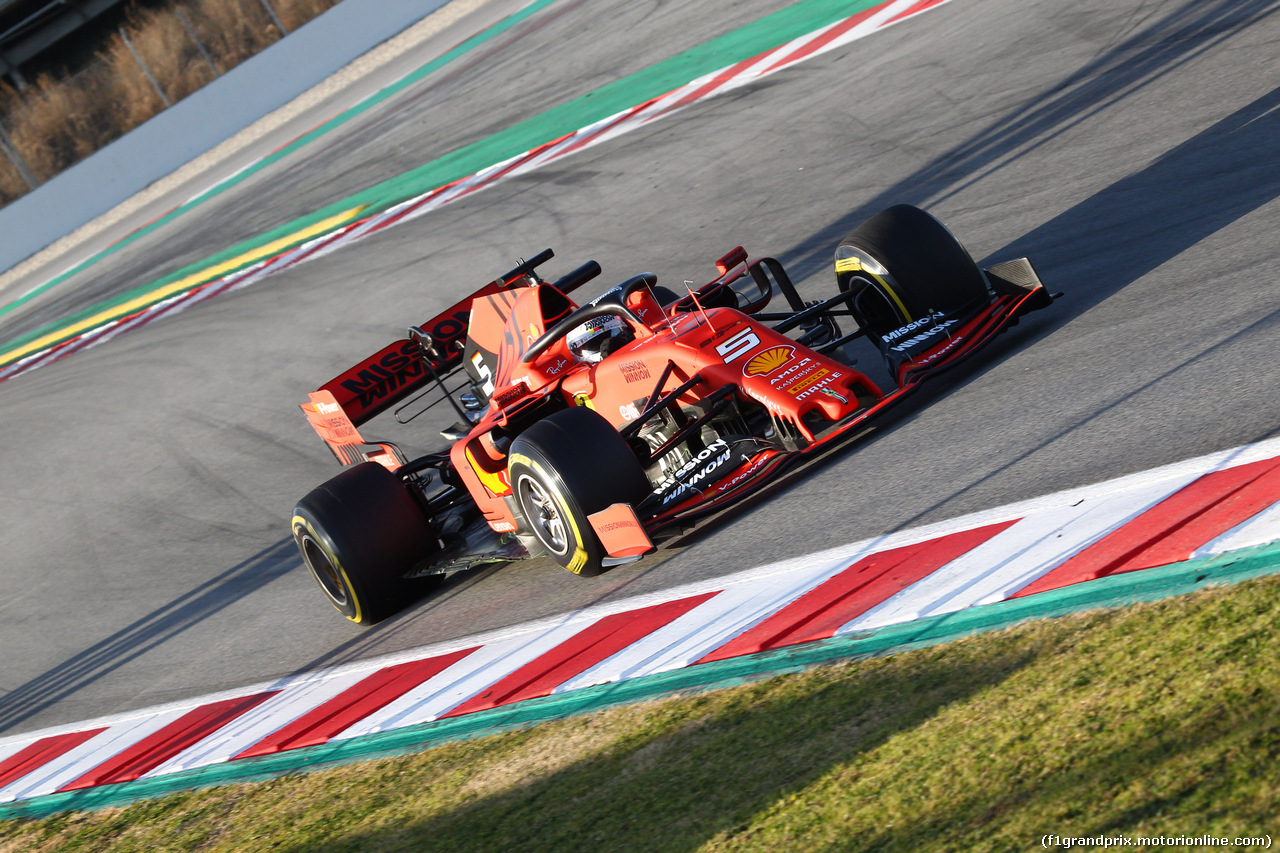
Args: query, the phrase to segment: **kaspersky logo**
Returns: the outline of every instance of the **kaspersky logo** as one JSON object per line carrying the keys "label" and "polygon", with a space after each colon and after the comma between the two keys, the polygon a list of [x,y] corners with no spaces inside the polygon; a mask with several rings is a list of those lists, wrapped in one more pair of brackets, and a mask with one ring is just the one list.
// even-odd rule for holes
{"label": "kaspersky logo", "polygon": [[753,376],[766,375],[778,369],[790,361],[794,354],[794,347],[783,345],[779,345],[768,349],[751,358],[744,367],[743,376]]}

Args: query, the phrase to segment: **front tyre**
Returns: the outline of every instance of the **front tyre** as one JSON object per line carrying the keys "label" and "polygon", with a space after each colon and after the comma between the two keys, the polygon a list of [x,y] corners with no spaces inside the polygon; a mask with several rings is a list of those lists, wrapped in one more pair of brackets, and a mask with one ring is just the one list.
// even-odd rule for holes
{"label": "front tyre", "polygon": [[650,492],[650,485],[638,460],[621,435],[604,418],[587,408],[575,407],[555,413],[526,430],[513,441],[509,453],[509,479],[528,532],[533,534],[554,561],[572,573],[590,577],[600,574],[606,554],[587,517],[616,503],[638,503]]}
{"label": "front tyre", "polygon": [[880,211],[854,230],[838,246],[835,255],[837,281],[841,291],[860,290],[852,308],[860,326],[881,340],[893,331],[939,314],[958,317],[976,309],[991,300],[983,275],[967,251],[943,224],[922,209],[903,204]]}
{"label": "front tyre", "polygon": [[406,580],[403,576],[429,555],[436,544],[432,535],[430,521],[397,476],[375,462],[365,462],[347,469],[305,496],[295,508],[292,521],[293,536],[307,568],[332,606],[354,623],[367,626],[388,618],[442,581],[442,575]]}

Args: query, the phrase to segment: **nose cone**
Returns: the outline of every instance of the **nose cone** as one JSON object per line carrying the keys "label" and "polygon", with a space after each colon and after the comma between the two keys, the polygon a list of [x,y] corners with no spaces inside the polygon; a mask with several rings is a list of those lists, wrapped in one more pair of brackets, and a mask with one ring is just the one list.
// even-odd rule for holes
{"label": "nose cone", "polygon": [[[828,421],[837,421],[863,407],[854,388],[863,389],[862,396],[874,395],[865,379],[851,369],[800,345],[794,341],[765,327],[753,324],[749,328],[754,345],[745,351],[737,347],[725,353],[722,346],[714,348],[725,361],[714,369],[724,380],[738,382],[746,394],[766,406],[773,414],[787,417],[803,427],[803,415],[818,410]],[[744,332],[733,332],[730,337],[735,341],[746,336]]]}
{"label": "nose cone", "polygon": [[749,394],[777,413],[787,415],[800,422],[804,414],[818,408],[828,420],[837,420],[859,409],[857,397],[849,388],[850,370],[813,352],[792,345],[780,344],[768,348],[748,360],[743,369],[743,386]]}

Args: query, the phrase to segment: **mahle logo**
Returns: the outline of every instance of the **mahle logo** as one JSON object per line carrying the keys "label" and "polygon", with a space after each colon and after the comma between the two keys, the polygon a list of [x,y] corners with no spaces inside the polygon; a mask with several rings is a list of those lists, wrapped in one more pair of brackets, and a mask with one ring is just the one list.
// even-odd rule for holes
{"label": "mahle logo", "polygon": [[766,375],[776,370],[789,362],[794,355],[795,350],[792,346],[781,345],[770,348],[751,358],[744,368],[744,376],[751,376]]}

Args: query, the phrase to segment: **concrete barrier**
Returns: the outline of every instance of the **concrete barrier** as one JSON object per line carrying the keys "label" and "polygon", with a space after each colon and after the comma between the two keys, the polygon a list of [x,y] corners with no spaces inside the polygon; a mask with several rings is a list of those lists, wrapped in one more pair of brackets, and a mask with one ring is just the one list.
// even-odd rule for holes
{"label": "concrete barrier", "polygon": [[114,142],[0,210],[0,270],[6,270],[98,216],[311,88],[356,58],[446,4],[447,0],[346,0]]}

